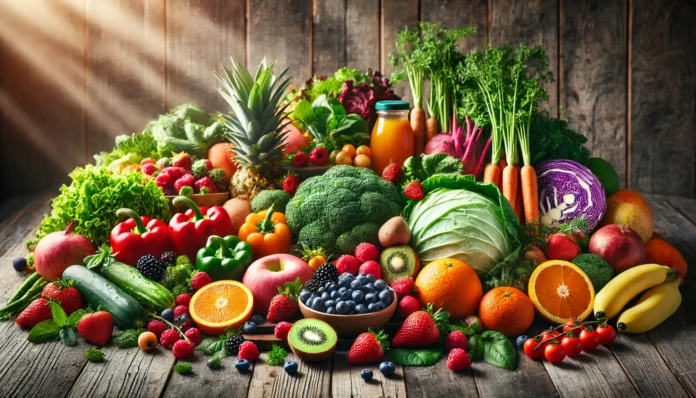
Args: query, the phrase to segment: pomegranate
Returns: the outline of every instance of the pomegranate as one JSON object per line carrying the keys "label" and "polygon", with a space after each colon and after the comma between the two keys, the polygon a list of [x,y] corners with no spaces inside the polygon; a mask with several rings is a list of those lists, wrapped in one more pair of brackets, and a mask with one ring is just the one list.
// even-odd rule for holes
{"label": "pomegranate", "polygon": [[615,224],[611,224],[603,227],[596,231],[589,240],[589,252],[598,255],[610,264],[616,273],[619,273],[637,265],[643,264],[646,258],[646,250],[645,245],[640,235],[635,231],[629,227]]}

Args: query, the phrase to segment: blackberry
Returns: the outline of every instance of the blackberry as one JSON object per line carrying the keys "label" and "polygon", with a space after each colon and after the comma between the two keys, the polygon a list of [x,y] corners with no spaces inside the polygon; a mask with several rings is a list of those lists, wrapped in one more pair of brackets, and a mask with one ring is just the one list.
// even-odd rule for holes
{"label": "blackberry", "polygon": [[329,283],[333,282],[334,283],[338,282],[339,273],[337,269],[334,265],[329,263],[325,263],[318,268],[314,274],[312,279],[305,284],[305,288],[315,293],[319,288],[325,287]]}
{"label": "blackberry", "polygon": [[169,251],[167,251],[162,254],[160,258],[161,262],[166,266],[172,266],[176,265],[176,261],[177,257],[176,253]]}
{"label": "blackberry", "polygon": [[228,354],[235,355],[238,353],[240,345],[245,341],[244,337],[238,334],[235,334],[228,338],[225,343],[225,348]]}
{"label": "blackberry", "polygon": [[149,279],[156,281],[161,280],[164,270],[163,264],[158,258],[153,255],[147,254],[140,258],[137,262],[136,267],[139,272],[144,276]]}

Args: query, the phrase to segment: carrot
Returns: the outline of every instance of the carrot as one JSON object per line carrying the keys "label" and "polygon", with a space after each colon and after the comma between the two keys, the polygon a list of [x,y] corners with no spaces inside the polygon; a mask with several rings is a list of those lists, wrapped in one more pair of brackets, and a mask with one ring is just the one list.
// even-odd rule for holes
{"label": "carrot", "polygon": [[501,174],[501,170],[498,164],[494,163],[490,163],[486,165],[484,170],[483,183],[492,183],[500,189],[501,187],[501,180],[500,182]]}
{"label": "carrot", "polygon": [[[516,197],[516,201],[515,205],[514,210],[518,218],[518,220],[522,225],[524,222],[524,209],[522,195],[522,189],[521,184],[522,183],[518,184],[518,188]],[[517,168],[519,169],[519,165]]]}
{"label": "carrot", "polygon": [[504,170],[507,165],[507,163],[506,161],[502,156],[499,162],[499,166],[501,170]]}
{"label": "carrot", "polygon": [[424,151],[426,135],[426,122],[425,113],[422,108],[413,108],[411,112],[410,118],[410,122],[412,129],[414,133],[414,143],[415,155],[421,155]]}
{"label": "carrot", "polygon": [[522,189],[522,195],[525,219],[526,223],[536,222],[539,218],[538,207],[539,207],[538,198],[537,176],[535,170],[532,166],[526,165],[521,168],[520,175],[520,182]]}
{"label": "carrot", "polygon": [[426,129],[427,141],[429,141],[438,134],[439,128],[437,119],[436,119],[432,117],[426,120]]}
{"label": "carrot", "polygon": [[502,178],[502,192],[505,197],[509,202],[514,209],[516,201],[517,192],[518,186],[518,180],[519,176],[516,168],[512,165],[508,165],[503,169]]}

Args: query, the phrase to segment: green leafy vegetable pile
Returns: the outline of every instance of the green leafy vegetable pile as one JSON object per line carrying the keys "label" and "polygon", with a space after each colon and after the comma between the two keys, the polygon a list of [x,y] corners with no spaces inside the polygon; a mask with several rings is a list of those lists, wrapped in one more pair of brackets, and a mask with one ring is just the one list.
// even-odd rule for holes
{"label": "green leafy vegetable pile", "polygon": [[317,143],[321,144],[329,151],[340,149],[343,145],[350,143],[356,146],[366,144],[369,140],[368,126],[364,119],[356,114],[348,114],[337,98],[329,98],[325,95],[321,95],[311,103],[303,99],[297,103],[291,115],[293,119],[302,123]]}
{"label": "green leafy vegetable pile", "polygon": [[111,152],[102,152],[94,156],[96,162],[96,166],[108,168],[112,172],[117,173],[127,166],[137,164],[143,159],[148,158],[158,159],[158,158],[171,156],[171,151],[166,148],[158,148],[158,144],[153,135],[149,130],[141,133],[137,133],[130,135],[121,135],[116,137],[115,142],[115,146]]}
{"label": "green leafy vegetable pile", "polygon": [[590,154],[588,149],[583,146],[587,141],[587,138],[571,129],[568,121],[551,117],[546,113],[535,113],[531,119],[530,136],[531,158],[531,163],[536,164],[544,160],[566,159],[573,160],[583,164],[588,160]]}
{"label": "green leafy vegetable pile", "polygon": [[185,152],[196,158],[206,158],[209,148],[216,143],[224,141],[224,124],[195,105],[185,104],[174,108],[168,113],[149,123],[145,128],[145,132],[151,132],[158,145],[160,151],[168,149],[175,153]]}

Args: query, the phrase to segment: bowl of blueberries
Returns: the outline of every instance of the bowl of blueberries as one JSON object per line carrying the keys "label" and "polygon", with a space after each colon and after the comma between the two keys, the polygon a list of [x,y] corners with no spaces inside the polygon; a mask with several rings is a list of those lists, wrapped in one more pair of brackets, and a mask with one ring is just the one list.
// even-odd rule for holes
{"label": "bowl of blueberries", "polygon": [[299,307],[304,317],[322,320],[332,326],[338,335],[345,336],[357,335],[370,329],[377,330],[383,327],[393,315],[397,306],[396,294],[384,281],[370,274],[360,274],[356,276],[349,273],[339,275],[336,282],[330,279],[306,285],[299,295]]}

